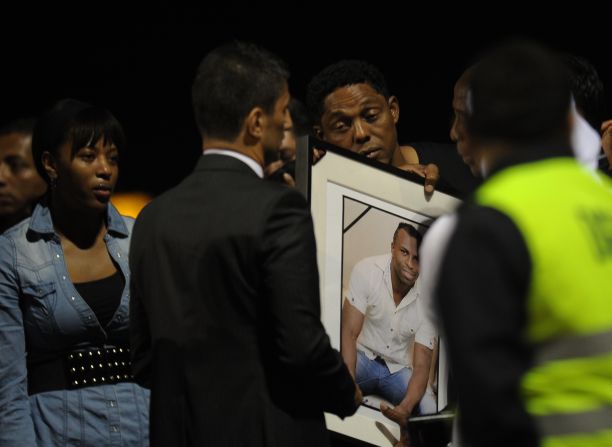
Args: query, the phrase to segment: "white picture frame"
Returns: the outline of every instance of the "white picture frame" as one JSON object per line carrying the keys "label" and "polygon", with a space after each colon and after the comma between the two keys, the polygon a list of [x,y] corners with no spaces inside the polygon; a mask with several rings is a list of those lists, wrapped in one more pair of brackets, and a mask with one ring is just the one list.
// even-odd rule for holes
{"label": "white picture frame", "polygon": [[[320,281],[322,321],[329,335],[333,347],[340,350],[341,314],[343,287],[347,282],[353,264],[364,257],[389,252],[393,232],[400,221],[411,223],[422,233],[440,215],[451,212],[462,202],[458,199],[439,190],[430,195],[425,194],[422,179],[414,175],[374,161],[309,137],[304,137],[298,141],[297,179],[298,187],[309,199],[314,225]],[[354,415],[343,420],[334,415],[325,414],[328,429],[375,445],[389,446],[390,435],[399,439],[399,426],[383,416],[380,411],[366,402]],[[444,342],[438,347],[441,353],[437,368],[438,385],[437,394],[439,412],[446,406],[447,369]],[[312,147],[327,150],[325,155],[312,167]],[[348,236],[347,226],[353,234]],[[371,233],[380,233],[380,238]]]}

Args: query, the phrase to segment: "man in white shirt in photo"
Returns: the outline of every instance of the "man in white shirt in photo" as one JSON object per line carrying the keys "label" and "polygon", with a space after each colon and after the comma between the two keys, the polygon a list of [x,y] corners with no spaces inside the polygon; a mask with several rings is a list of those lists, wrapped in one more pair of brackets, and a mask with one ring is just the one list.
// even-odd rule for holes
{"label": "man in white shirt in photo", "polygon": [[411,224],[401,222],[395,231],[391,245],[391,254],[368,257],[357,263],[351,272],[348,295],[342,310],[342,356],[348,368],[365,395],[376,394],[395,406],[391,408],[383,403],[380,408],[384,415],[398,423],[401,427],[405,427],[411,414],[417,407],[420,414],[434,413],[436,409],[435,395],[427,386],[437,334],[434,324],[430,321],[429,307],[421,298],[417,280],[419,275],[419,247],[422,236]]}

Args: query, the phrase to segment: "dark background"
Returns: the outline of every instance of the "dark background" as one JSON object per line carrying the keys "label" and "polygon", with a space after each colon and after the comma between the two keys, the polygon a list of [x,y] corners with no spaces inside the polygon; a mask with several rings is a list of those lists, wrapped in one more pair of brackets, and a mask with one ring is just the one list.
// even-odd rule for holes
{"label": "dark background", "polygon": [[452,87],[457,77],[482,49],[508,36],[524,36],[537,39],[555,48],[584,56],[595,65],[608,88],[606,95],[609,112],[612,71],[609,21],[603,10],[594,9],[551,10],[537,16],[529,6],[496,2],[472,12],[431,2],[425,9],[414,2],[382,3],[326,3],[242,4],[227,2],[213,6],[189,6],[164,2],[134,3],[110,1],[52,5],[22,2],[16,7],[2,6],[0,34],[3,51],[0,122],[39,113],[61,97],[72,97],[104,106],[113,112],[124,126],[128,139],[128,150],[121,154],[121,189],[140,189],[157,195],[189,173],[200,152],[200,143],[191,112],[190,87],[197,65],[209,49],[230,39],[250,40],[265,46],[287,61],[292,73],[290,84],[292,94],[303,100],[307,81],[324,66],[344,58],[361,58],[376,64],[386,76],[392,92],[399,98],[401,107],[400,141],[447,141],[451,110]]}

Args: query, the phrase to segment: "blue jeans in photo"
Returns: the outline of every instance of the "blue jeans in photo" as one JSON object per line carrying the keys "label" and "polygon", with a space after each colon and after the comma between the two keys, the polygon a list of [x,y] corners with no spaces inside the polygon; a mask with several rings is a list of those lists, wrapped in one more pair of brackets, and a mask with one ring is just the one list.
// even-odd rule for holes
{"label": "blue jeans in photo", "polygon": [[[389,369],[382,359],[370,360],[363,351],[357,350],[356,381],[361,389],[364,396],[374,394],[383,398],[394,405],[398,405],[406,395],[407,389],[412,373],[412,368],[405,367],[394,373],[390,373]],[[418,414],[431,414],[436,413],[437,409],[436,398],[431,390],[428,386],[424,395],[418,405]]]}

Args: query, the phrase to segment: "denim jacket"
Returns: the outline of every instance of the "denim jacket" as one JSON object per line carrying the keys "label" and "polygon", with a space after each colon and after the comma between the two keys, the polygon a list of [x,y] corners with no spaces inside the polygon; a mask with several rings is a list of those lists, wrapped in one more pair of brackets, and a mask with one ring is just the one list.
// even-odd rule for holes
{"label": "denim jacket", "polygon": [[97,446],[101,445],[148,446],[149,391],[131,382],[88,387],[72,390],[45,391],[28,397],[26,359],[86,347],[94,340],[97,346],[112,340],[129,341],[128,328],[129,279],[128,254],[133,219],[121,216],[111,204],[107,208],[107,233],[104,238],[109,253],[125,278],[125,285],[119,306],[110,322],[103,328],[90,307],[78,293],[69,277],[59,237],[54,232],[50,209],[44,204],[38,204],[30,217],[0,235],[0,447],[17,446],[61,446],[76,445]]}

